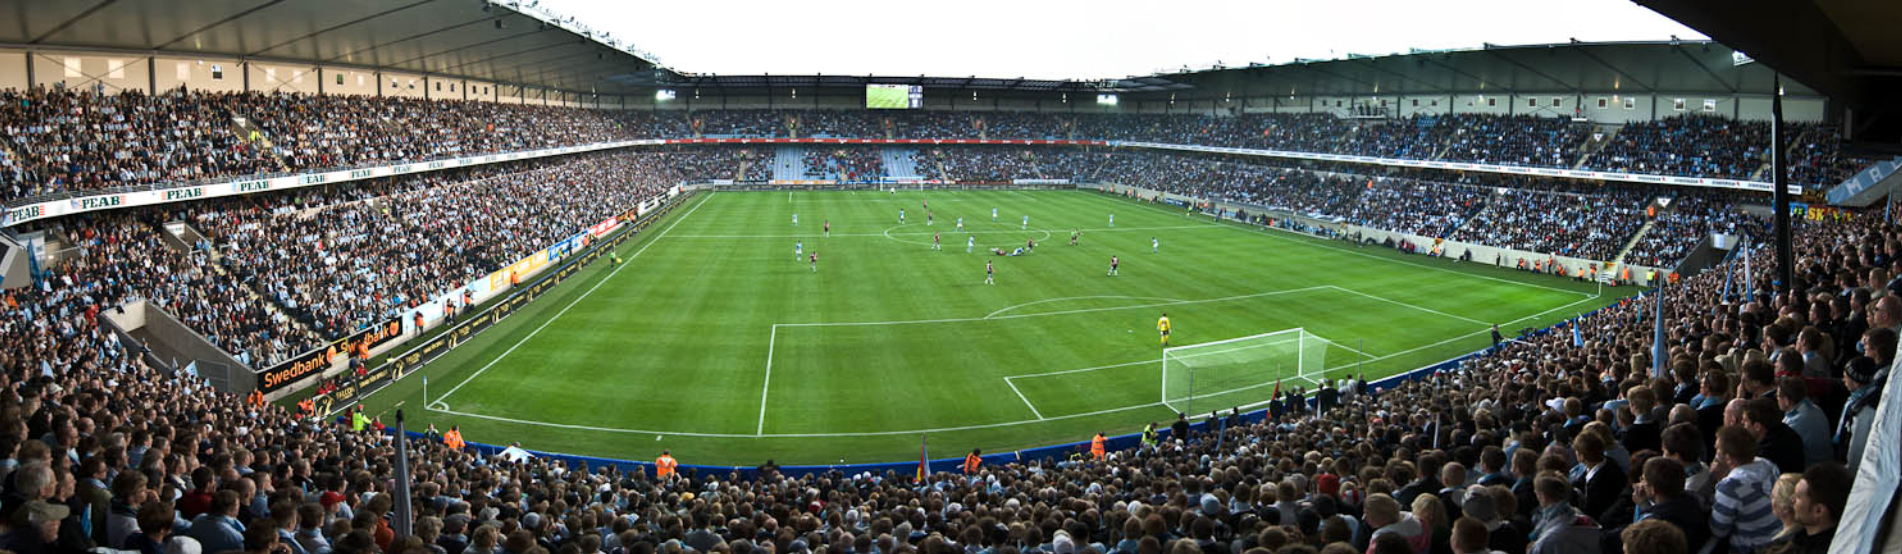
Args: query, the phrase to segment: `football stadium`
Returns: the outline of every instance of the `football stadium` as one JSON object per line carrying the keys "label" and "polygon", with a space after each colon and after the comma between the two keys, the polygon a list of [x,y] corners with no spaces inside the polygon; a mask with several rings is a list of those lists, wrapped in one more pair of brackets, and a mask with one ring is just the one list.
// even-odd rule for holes
{"label": "football stadium", "polygon": [[1192,1],[1154,13],[1032,5],[900,6],[837,2],[650,6],[580,0],[0,0],[14,23],[0,26],[0,342],[0,551],[16,554],[1600,554],[1902,552],[1902,392],[1888,388],[1902,322],[1902,47],[1902,5],[1822,0],[1717,5],[1679,0],[1359,2],[1352,8]]}

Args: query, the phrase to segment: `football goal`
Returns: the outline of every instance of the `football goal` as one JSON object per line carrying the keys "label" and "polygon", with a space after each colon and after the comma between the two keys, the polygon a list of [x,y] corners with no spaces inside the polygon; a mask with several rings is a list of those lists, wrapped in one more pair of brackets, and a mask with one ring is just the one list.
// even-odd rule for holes
{"label": "football goal", "polygon": [[1243,405],[1270,399],[1276,382],[1311,387],[1322,378],[1327,367],[1328,341],[1301,328],[1294,328],[1275,332],[1212,342],[1164,349],[1162,369],[1162,403],[1175,411],[1190,414]]}

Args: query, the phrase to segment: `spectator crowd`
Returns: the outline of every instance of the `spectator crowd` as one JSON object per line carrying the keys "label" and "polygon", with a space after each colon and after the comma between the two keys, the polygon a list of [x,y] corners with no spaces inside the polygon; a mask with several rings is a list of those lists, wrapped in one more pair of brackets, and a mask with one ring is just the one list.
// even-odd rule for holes
{"label": "spectator crowd", "polygon": [[[624,140],[701,137],[1110,140],[1265,149],[1301,152],[1569,168],[1579,165],[1605,171],[1766,180],[1768,125],[1710,116],[1680,116],[1624,125],[1597,151],[1589,151],[1591,126],[1556,117],[1464,114],[1345,119],[1329,113],[1232,115],[744,109],[676,111],[598,110],[484,102],[279,93],[229,93],[175,90],[154,94],[133,91],[111,94],[72,90],[0,90],[0,201],[68,192],[290,172],[300,172]],[[1792,182],[1811,187],[1835,185],[1871,161],[1843,154],[1832,126],[1796,124],[1790,144]]]}
{"label": "spectator crowd", "polygon": [[[1130,449],[1060,461],[972,465],[916,483],[893,474],[778,475],[769,463],[753,476],[627,471],[480,454],[454,434],[394,439],[360,414],[345,425],[216,391],[203,379],[167,366],[99,321],[132,300],[150,300],[249,365],[265,366],[443,293],[687,181],[758,177],[760,150],[724,147],[643,149],[588,154],[31,222],[73,246],[26,287],[0,291],[0,549],[19,554],[79,554],[99,547],[155,554],[1186,554],[1679,553],[1711,544],[1735,554],[1822,553],[1834,538],[1894,360],[1902,308],[1902,231],[1873,213],[1798,223],[1794,282],[1732,294],[1721,284],[1746,266],[1735,259],[1654,295],[1625,300],[1568,324],[1574,332],[1527,336],[1426,379],[1379,386],[1352,378],[1282,395],[1260,421],[1225,412],[1220,432],[1195,432],[1182,420]],[[1566,163],[1580,132],[1562,123],[1479,116],[1360,121],[1317,115],[1176,116],[734,111],[631,113],[443,101],[187,92],[113,94],[44,90],[0,93],[5,197],[663,136],[927,135],[1136,140],[1534,164]],[[1622,244],[1640,216],[1654,227],[1629,255],[1665,265],[1710,232],[1755,232],[1732,194],[1676,193],[1663,211],[1641,214],[1658,189],[1599,190],[1458,176],[1200,155],[1002,148],[922,150],[917,160],[943,179],[1091,178],[1252,205],[1275,206],[1405,232],[1596,254]],[[1763,154],[1756,124],[1692,116],[1629,126],[1589,162],[1596,167],[1747,177]],[[820,152],[826,171],[876,173],[882,161],[874,149]],[[1757,250],[1751,282],[1771,286],[1769,249]],[[397,440],[410,440],[406,487],[397,487]],[[1665,359],[1654,361],[1651,338],[1662,301]],[[1824,141],[1794,147],[1808,157],[1838,156]],[[203,239],[166,234],[173,221],[187,222]],[[1806,172],[1840,175],[1845,165],[1824,159]]]}
{"label": "spectator crowd", "polygon": [[[197,378],[148,367],[135,348],[103,334],[96,313],[163,279],[113,245],[141,241],[114,218],[75,220],[73,226],[101,229],[96,242],[38,287],[8,291],[0,367],[0,548],[23,554],[75,554],[99,547],[157,553],[644,554],[888,553],[1235,554],[1498,552],[1583,554],[1692,552],[1707,544],[1735,553],[1823,553],[1835,539],[1891,364],[1902,315],[1902,232],[1876,216],[1802,223],[1797,232],[1797,281],[1784,287],[1726,294],[1721,284],[1740,259],[1652,296],[1630,299],[1574,321],[1577,332],[1524,337],[1427,379],[1376,386],[1359,379],[1323,382],[1315,391],[1288,391],[1257,421],[1222,411],[1219,432],[1193,431],[1186,422],[1144,437],[1141,447],[1060,461],[970,465],[917,482],[892,474],[780,475],[770,462],[750,476],[563,466],[547,459],[486,456],[468,447],[458,429],[410,440],[408,488],[396,486],[396,444],[370,424],[296,419],[286,410],[214,391]],[[1662,301],[1666,336],[1662,374],[1652,372],[1653,303]],[[1770,283],[1768,258],[1756,260],[1756,283]],[[553,169],[556,180],[585,168]],[[406,490],[409,512],[395,508]]]}

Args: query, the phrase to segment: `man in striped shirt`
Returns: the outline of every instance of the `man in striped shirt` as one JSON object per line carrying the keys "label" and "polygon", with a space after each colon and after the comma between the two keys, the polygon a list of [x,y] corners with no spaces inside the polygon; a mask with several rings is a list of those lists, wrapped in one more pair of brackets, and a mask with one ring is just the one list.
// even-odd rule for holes
{"label": "man in striped shirt", "polygon": [[1725,426],[1718,431],[1712,475],[1718,478],[1710,521],[1712,537],[1728,539],[1732,553],[1745,554],[1756,552],[1768,545],[1781,528],[1781,524],[1771,510],[1771,492],[1778,477],[1776,464],[1756,456],[1758,448],[1756,436],[1742,426]]}

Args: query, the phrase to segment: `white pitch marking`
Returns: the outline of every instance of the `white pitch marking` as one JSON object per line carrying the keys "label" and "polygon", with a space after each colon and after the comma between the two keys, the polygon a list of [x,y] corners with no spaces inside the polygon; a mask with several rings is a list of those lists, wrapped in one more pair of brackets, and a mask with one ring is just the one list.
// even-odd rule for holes
{"label": "white pitch marking", "polygon": [[1006,381],[1007,384],[1033,413],[1039,421],[1046,419],[1019,389],[1007,378]]}
{"label": "white pitch marking", "polygon": [[1093,308],[1015,315],[1006,315],[995,317],[961,318],[952,318],[917,320],[858,322],[788,323],[776,323],[775,326],[792,327],[878,326],[893,325],[949,323],[1051,316],[1180,305],[1211,303],[1330,289],[1330,286],[1315,286],[1296,289],[1288,289],[1216,298],[1176,301],[1115,307]]}
{"label": "white pitch marking", "polygon": [[1332,285],[1327,286],[1340,291],[1402,306],[1446,317],[1453,318],[1484,325],[1491,325],[1491,322],[1484,321],[1438,310],[1355,290]]}
{"label": "white pitch marking", "polygon": [[1188,301],[1179,299],[1155,297],[1110,295],[1096,295],[1090,296],[1063,297],[1036,301],[1019,304],[1000,309],[984,316],[985,320],[1003,313],[1024,307],[1040,304],[1073,300],[1098,299],[1121,299],[1144,300],[1155,300],[1179,303]]}
{"label": "white pitch marking", "polygon": [[772,369],[774,347],[776,343],[776,337],[778,326],[776,323],[772,328],[769,337],[769,350],[763,383],[758,422],[755,435],[762,435],[766,412],[767,399],[770,389],[770,381]]}
{"label": "white pitch marking", "polygon": [[[755,234],[733,234],[729,235],[675,235],[674,239],[765,239],[784,240],[821,237],[823,234],[779,234],[775,235]],[[1108,232],[1124,232],[1166,230],[1182,230],[1215,229],[1220,227],[1204,224],[1167,226],[1143,227],[1093,228],[1078,229],[1079,232],[1101,233]],[[902,236],[918,236],[935,234],[932,232],[908,231],[906,232],[878,233],[832,233],[832,237],[896,238]],[[1000,231],[983,231],[986,232],[1022,232],[1022,229],[1005,229]],[[1051,233],[1046,229],[1036,229],[1045,233]],[[915,226],[918,224],[906,224],[902,226]]]}
{"label": "white pitch marking", "polygon": [[[622,270],[632,265],[623,263],[569,304],[530,333],[447,392],[437,398],[439,402],[451,396],[461,388],[494,366],[522,345],[535,337],[543,330],[610,280]],[[638,257],[663,238],[678,225],[685,220],[715,194],[711,192],[692,208],[683,214],[659,234],[649,241],[627,259],[630,261]]]}

